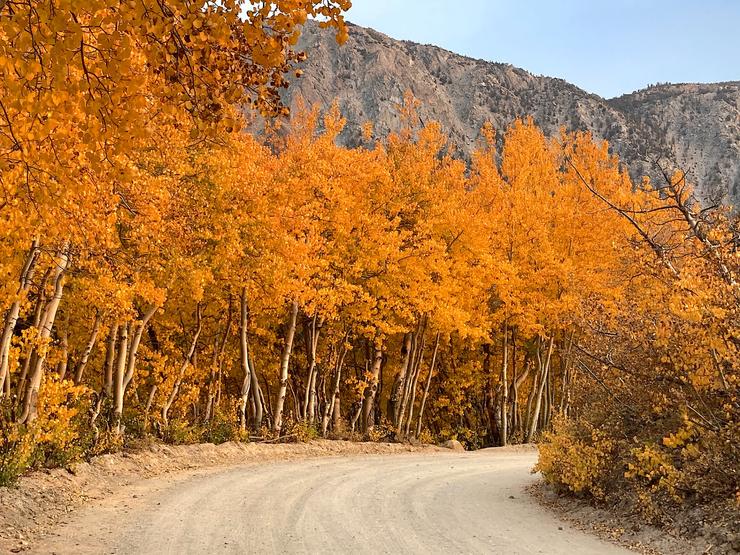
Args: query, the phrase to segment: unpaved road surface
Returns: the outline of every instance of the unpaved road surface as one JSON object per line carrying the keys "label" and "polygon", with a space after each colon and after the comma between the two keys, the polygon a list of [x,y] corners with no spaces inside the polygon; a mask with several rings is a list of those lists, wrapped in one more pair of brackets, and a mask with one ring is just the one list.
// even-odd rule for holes
{"label": "unpaved road surface", "polygon": [[32,553],[81,554],[110,554],[385,553],[617,554],[630,552],[572,528],[542,507],[523,490],[538,478],[529,472],[536,460],[536,452],[489,449],[473,453],[445,453],[333,458],[274,464],[268,463],[149,479],[114,494],[111,498],[82,509],[33,549]]}

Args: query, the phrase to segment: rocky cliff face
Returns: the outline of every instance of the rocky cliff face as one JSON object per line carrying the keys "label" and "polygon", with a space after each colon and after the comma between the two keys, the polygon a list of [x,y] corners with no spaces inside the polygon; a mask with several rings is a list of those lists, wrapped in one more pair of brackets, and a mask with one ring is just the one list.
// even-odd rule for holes
{"label": "rocky cliff face", "polygon": [[645,134],[648,143],[656,152],[660,149],[677,160],[680,165],[688,170],[700,186],[705,197],[720,198],[733,201],[736,207],[740,202],[740,82],[712,84],[686,84],[658,86],[607,101],[611,106],[624,114],[629,125]]}
{"label": "rocky cliff face", "polygon": [[740,199],[740,82],[704,85],[676,85],[658,86],[610,100],[586,92],[562,80],[532,74],[509,65],[467,58],[436,47],[395,40],[373,30],[351,25],[349,42],[340,48],[333,39],[333,35],[308,24],[299,45],[310,53],[302,75],[286,93],[285,100],[292,105],[300,94],[307,102],[328,106],[336,100],[348,123],[341,139],[348,147],[360,143],[362,122],[373,121],[377,135],[382,136],[399,128],[398,106],[408,89],[421,101],[420,116],[423,121],[437,120],[447,130],[454,145],[466,156],[474,147],[482,124],[489,120],[500,131],[518,117],[530,116],[548,134],[557,134],[562,125],[569,130],[589,130],[598,138],[606,140],[627,165],[634,178],[654,173],[651,161],[660,155],[669,158],[687,170],[704,198],[717,197],[738,204]]}

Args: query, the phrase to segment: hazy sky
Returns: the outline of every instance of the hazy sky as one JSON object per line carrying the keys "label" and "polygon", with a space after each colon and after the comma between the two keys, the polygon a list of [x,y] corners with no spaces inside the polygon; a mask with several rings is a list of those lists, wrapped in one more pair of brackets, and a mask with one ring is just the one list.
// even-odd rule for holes
{"label": "hazy sky", "polygon": [[740,80],[740,0],[353,0],[353,7],[346,18],[357,24],[374,28],[392,37],[437,45],[461,54],[493,61],[510,63],[534,73],[563,78],[587,90],[609,98],[658,82],[706,82]]}

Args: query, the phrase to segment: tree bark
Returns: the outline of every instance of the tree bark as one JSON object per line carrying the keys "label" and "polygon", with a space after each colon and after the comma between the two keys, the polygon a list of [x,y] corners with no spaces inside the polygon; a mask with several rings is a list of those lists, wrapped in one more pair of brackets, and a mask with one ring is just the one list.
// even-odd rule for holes
{"label": "tree bark", "polygon": [[371,369],[371,384],[366,388],[362,406],[363,428],[365,432],[369,431],[374,425],[374,418],[370,418],[373,412],[375,398],[378,387],[378,379],[380,375],[381,367],[383,359],[383,352],[377,344],[374,349],[374,354],[373,363]]}
{"label": "tree bark", "polygon": [[218,391],[220,388],[221,376],[221,372],[226,344],[230,333],[232,322],[232,299],[230,294],[227,315],[227,322],[220,342],[214,340],[213,351],[213,357],[211,367],[211,371],[208,383],[206,408],[204,416],[204,421],[209,423],[214,412],[214,406],[217,406]]}
{"label": "tree bark", "polygon": [[424,411],[429,391],[431,380],[436,362],[440,338],[440,334],[437,333],[431,362],[420,406],[419,414],[416,429],[416,437],[418,438],[421,433]]}
{"label": "tree bark", "polygon": [[168,413],[178,394],[186,370],[192,363],[197,348],[197,344],[202,331],[202,308],[201,303],[198,303],[196,309],[196,330],[185,358],[179,370],[177,379],[169,396],[162,409],[162,420],[165,427],[168,427]]}
{"label": "tree bark", "polygon": [[248,306],[246,292],[246,287],[242,288],[240,303],[240,364],[244,376],[240,393],[239,408],[239,426],[242,431],[246,430],[246,422],[247,418],[246,409],[252,382],[252,375],[249,363],[248,334]]}
{"label": "tree bark", "polygon": [[90,338],[77,365],[75,373],[74,382],[77,386],[81,384],[83,375],[90,356],[94,348],[101,325],[101,317],[99,313],[97,313],[94,321],[93,328],[91,332]]}
{"label": "tree bark", "polygon": [[116,350],[119,325],[116,323],[111,326],[109,331],[106,349],[105,373],[103,390],[109,399],[112,395],[113,389],[113,371],[116,359]]}
{"label": "tree bark", "polygon": [[11,305],[5,316],[2,336],[0,336],[0,399],[6,389],[5,384],[7,379],[9,384],[9,359],[10,349],[15,328],[20,312],[21,303],[29,291],[35,268],[40,252],[38,245],[38,241],[34,240],[25,260],[20,276],[18,289],[16,295],[17,297]]}
{"label": "tree bark", "polygon": [[66,273],[69,262],[69,245],[67,241],[59,252],[59,259],[54,270],[54,293],[47,303],[41,320],[40,327],[37,337],[38,344],[35,350],[36,354],[31,370],[30,379],[24,402],[24,409],[18,422],[22,423],[31,423],[37,418],[37,408],[38,395],[43,375],[43,370],[49,343],[57,312],[62,298]]}
{"label": "tree bark", "polygon": [[413,332],[407,332],[404,337],[404,342],[402,348],[402,354],[404,358],[401,369],[396,377],[393,384],[389,401],[389,413],[393,415],[393,425],[399,427],[401,403],[400,399],[410,364],[412,354]]}
{"label": "tree bark", "polygon": [[511,341],[512,345],[511,360],[512,379],[510,388],[511,410],[511,424],[510,437],[517,434],[520,427],[518,397],[518,379],[517,354],[515,328],[511,328]]}
{"label": "tree bark", "polygon": [[150,320],[159,308],[159,305],[154,305],[144,314],[141,320],[135,323],[129,322],[120,326],[120,335],[118,347],[118,356],[114,380],[114,429],[117,435],[122,433],[121,425],[124,403],[125,392],[134,375],[138,350],[143,333]]}
{"label": "tree bark", "polygon": [[550,338],[547,354],[544,363],[542,362],[541,355],[538,347],[538,358],[540,362],[540,383],[535,402],[534,409],[528,434],[527,440],[530,444],[532,442],[537,431],[542,402],[543,395],[545,387],[548,381],[549,370],[554,341],[554,336]]}
{"label": "tree bark", "polygon": [[311,423],[315,422],[316,397],[316,387],[317,369],[316,358],[321,322],[317,320],[317,316],[315,313],[308,326],[307,324],[304,332],[306,344],[308,361],[309,363],[303,408],[303,417]]}
{"label": "tree bark", "polygon": [[68,327],[69,319],[67,317],[63,319],[63,326],[58,326],[62,328],[61,335],[60,345],[62,353],[61,354],[61,360],[58,361],[56,371],[60,380],[64,380],[66,376],[68,367],[69,357],[69,338]]}
{"label": "tree bark", "polygon": [[563,362],[563,371],[561,396],[559,408],[559,412],[567,417],[570,401],[571,368],[572,345],[573,347],[574,332],[571,331],[565,356],[565,360]]}
{"label": "tree bark", "polygon": [[262,424],[264,409],[264,399],[259,382],[257,370],[250,354],[249,360],[251,380],[251,384],[250,388],[255,407],[254,416],[253,429],[258,432]]}
{"label": "tree bark", "polygon": [[280,385],[275,410],[273,427],[273,431],[279,434],[281,430],[283,422],[283,411],[288,382],[288,376],[290,360],[295,332],[298,312],[298,304],[294,301],[291,306],[291,311],[289,325],[281,358],[280,373]]}
{"label": "tree bark", "polygon": [[[410,367],[405,380],[401,402],[401,408],[398,426],[399,433],[405,430],[405,434],[408,434],[411,414],[413,411],[413,401],[409,409],[409,403],[414,396],[416,383],[422,363],[425,344],[425,336],[427,319],[423,316],[417,330]],[[406,415],[408,410],[408,419]]]}
{"label": "tree bark", "polygon": [[335,415],[335,408],[338,404],[341,381],[341,375],[347,350],[345,346],[348,337],[348,333],[342,338],[342,343],[340,347],[336,365],[335,366],[335,377],[331,400],[326,405],[322,421],[322,436],[326,437],[330,416]]}
{"label": "tree bark", "polygon": [[119,326],[118,350],[114,378],[114,415],[113,428],[116,434],[120,435],[122,431],[122,415],[124,403],[126,360],[129,343],[129,331],[130,323],[125,323]]}
{"label": "tree bark", "polygon": [[159,305],[154,305],[146,312],[141,320],[137,323],[135,333],[131,336],[126,365],[126,372],[123,385],[125,391],[134,375],[137,354],[142,336],[149,322],[159,308]]}
{"label": "tree bark", "polygon": [[501,446],[506,446],[508,442],[508,354],[509,350],[508,345],[508,326],[506,322],[503,323],[503,333],[502,346],[503,350],[502,359],[502,386],[501,415]]}

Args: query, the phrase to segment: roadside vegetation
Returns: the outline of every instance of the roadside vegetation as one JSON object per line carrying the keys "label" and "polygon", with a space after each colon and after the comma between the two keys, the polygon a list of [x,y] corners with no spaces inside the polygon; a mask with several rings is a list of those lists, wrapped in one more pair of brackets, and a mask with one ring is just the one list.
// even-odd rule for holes
{"label": "roadside vegetation", "polygon": [[[438,124],[419,125],[416,100],[408,94],[399,110],[403,131],[379,141],[369,123],[357,149],[338,146],[343,121],[339,110],[297,109],[286,126],[278,91],[303,55],[290,50],[307,15],[321,15],[344,41],[343,0],[266,2],[239,20],[242,3],[91,0],[82,10],[73,2],[0,0],[0,484],[9,484],[30,466],[65,466],[75,460],[117,450],[136,437],[155,436],[173,444],[241,440],[303,441],[315,437],[428,442],[457,439],[469,448],[540,441],[539,471],[561,490],[601,500],[624,499],[653,521],[663,521],[680,506],[714,506],[733,519],[740,502],[739,461],[740,311],[738,219],[726,207],[699,207],[686,174],[664,163],[662,182],[633,184],[604,144],[578,132],[547,139],[530,121],[517,121],[507,131],[484,127],[471,163],[461,161]],[[257,113],[270,124],[260,137],[243,132]]]}

